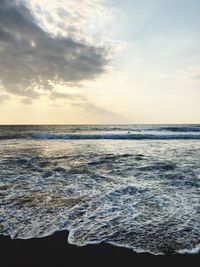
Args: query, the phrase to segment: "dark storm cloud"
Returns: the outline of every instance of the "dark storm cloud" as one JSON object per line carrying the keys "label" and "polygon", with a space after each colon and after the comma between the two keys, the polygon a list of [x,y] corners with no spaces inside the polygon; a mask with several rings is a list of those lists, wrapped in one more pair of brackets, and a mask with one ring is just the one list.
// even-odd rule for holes
{"label": "dark storm cloud", "polygon": [[55,84],[75,84],[84,80],[94,79],[105,71],[105,67],[108,63],[107,54],[108,56],[108,49],[101,47],[101,48],[94,45],[87,45],[83,42],[74,41],[73,39],[61,37],[52,37],[37,24],[29,9],[19,1],[15,0],[0,0],[0,80],[5,90],[11,93],[36,99],[39,95],[38,90],[53,90]]}

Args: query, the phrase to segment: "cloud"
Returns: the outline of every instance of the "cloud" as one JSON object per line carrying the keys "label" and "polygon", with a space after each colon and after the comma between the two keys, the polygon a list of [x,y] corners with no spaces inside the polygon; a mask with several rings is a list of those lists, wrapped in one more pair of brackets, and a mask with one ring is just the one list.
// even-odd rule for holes
{"label": "cloud", "polygon": [[[90,42],[82,37],[83,33],[78,27],[86,14],[87,8],[91,11],[89,1],[71,1],[65,3],[68,9],[57,8],[57,13],[50,16],[47,9],[44,17],[44,10],[38,11],[38,17],[35,16],[38,5],[36,0],[29,1],[15,0],[1,0],[0,9],[0,81],[5,90],[11,93],[31,98],[37,98],[42,94],[54,90],[57,85],[75,85],[85,80],[93,80],[106,71],[106,68],[109,62],[110,48],[103,44],[99,45],[95,44],[94,39]],[[63,33],[51,34],[54,28],[49,26],[54,24],[56,30],[59,24],[61,30],[63,25],[60,25],[57,20],[55,24],[55,17],[66,21],[71,15],[70,24],[66,28],[65,33],[69,33],[68,35]],[[78,4],[85,3],[84,15],[80,16],[79,24],[72,25],[75,19],[75,3],[78,11],[80,9]],[[58,3],[61,1],[52,1],[49,5]],[[73,7],[70,14],[70,2]],[[48,24],[45,21],[52,22]],[[44,21],[42,24],[42,17]]]}
{"label": "cloud", "polygon": [[92,114],[93,113],[103,116],[110,117],[117,117],[121,116],[121,115],[115,112],[113,112],[107,109],[103,108],[100,107],[96,105],[89,101],[90,100],[85,99],[85,100],[78,102],[76,102],[72,103],[71,101],[71,105],[75,106],[76,107],[81,108],[86,111]]}
{"label": "cloud", "polygon": [[[53,90],[50,95],[50,99],[55,100],[55,99],[59,99],[68,100],[70,104],[71,105],[93,113],[102,115],[107,116],[113,116],[120,115],[108,110],[100,107],[91,102],[85,95],[81,94],[70,94],[58,92],[54,92]],[[58,105],[55,106],[58,107]],[[53,105],[54,107],[54,104]]]}
{"label": "cloud", "polygon": [[85,41],[92,42],[93,37],[89,34],[93,29],[97,30],[98,26],[102,27],[102,22],[108,21],[112,16],[111,12],[102,4],[102,0],[67,0],[69,1],[63,0],[54,1],[44,0],[27,0],[32,11],[32,12],[42,28],[49,33],[54,36],[58,36],[59,35],[72,38],[76,40],[84,39]]}
{"label": "cloud", "polygon": [[31,99],[26,97],[26,98],[21,99],[21,103],[27,105],[31,105],[32,104],[32,100]]}
{"label": "cloud", "polygon": [[50,98],[53,100],[57,99],[60,98],[58,99],[73,100],[85,100],[85,96],[80,94],[71,94],[59,92],[53,91],[50,94]]}
{"label": "cloud", "polygon": [[6,102],[10,99],[10,96],[6,95],[0,95],[0,104],[2,104]]}

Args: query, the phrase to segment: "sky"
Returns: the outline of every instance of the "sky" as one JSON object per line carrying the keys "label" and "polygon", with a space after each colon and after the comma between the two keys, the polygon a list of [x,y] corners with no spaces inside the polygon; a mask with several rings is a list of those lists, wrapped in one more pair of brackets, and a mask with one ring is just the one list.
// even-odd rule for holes
{"label": "sky", "polygon": [[164,123],[168,124],[179,123],[200,123],[200,0],[89,0],[1,0],[0,9],[0,124],[91,124]]}

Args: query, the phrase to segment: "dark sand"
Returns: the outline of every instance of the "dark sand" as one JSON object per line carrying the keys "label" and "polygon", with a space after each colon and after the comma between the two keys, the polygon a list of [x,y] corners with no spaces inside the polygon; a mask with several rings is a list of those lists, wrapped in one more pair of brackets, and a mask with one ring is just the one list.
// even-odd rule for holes
{"label": "dark sand", "polygon": [[[182,255],[160,256],[156,256],[146,253],[135,253],[129,249],[121,248],[106,244],[92,245],[81,247],[74,246],[67,243],[68,232],[64,231],[62,232],[58,232],[51,236],[37,239],[21,240],[17,239],[13,240],[6,236],[0,236],[0,266],[5,267],[26,267],[46,267],[75,266],[85,266],[89,265],[94,267],[99,266],[149,266],[158,263],[160,267],[165,264],[169,265],[184,264],[191,266],[194,266],[195,261],[200,259],[199,255]],[[178,260],[176,264],[176,260]]]}

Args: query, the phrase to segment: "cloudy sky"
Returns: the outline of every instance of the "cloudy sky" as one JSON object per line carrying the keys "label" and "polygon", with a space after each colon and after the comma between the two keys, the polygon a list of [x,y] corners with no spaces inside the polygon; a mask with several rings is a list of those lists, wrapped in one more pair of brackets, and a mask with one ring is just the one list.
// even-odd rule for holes
{"label": "cloudy sky", "polygon": [[67,123],[71,124],[82,123],[200,123],[200,0],[192,0],[82,0],[0,0],[0,124],[44,124]]}

